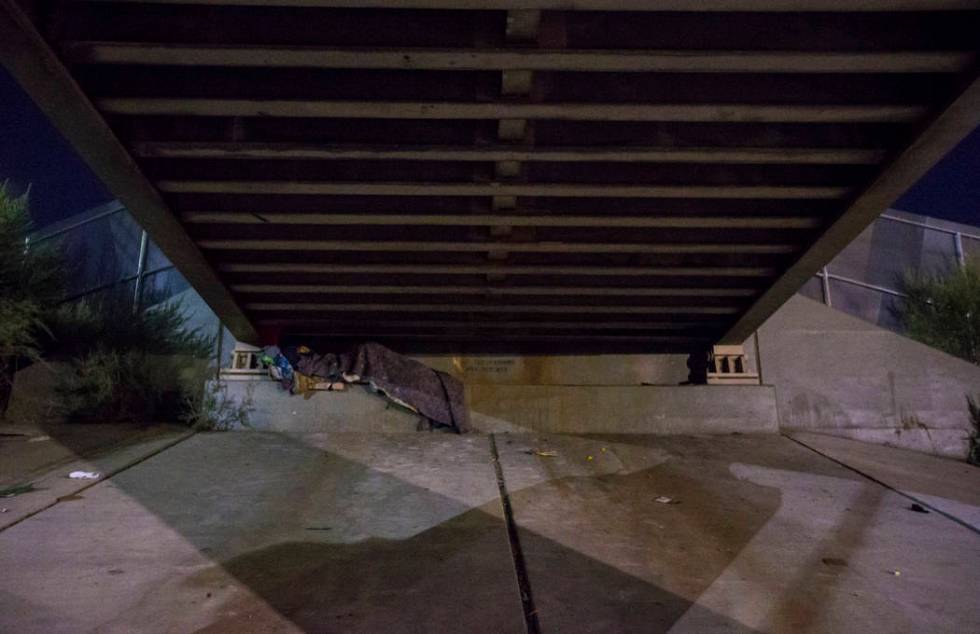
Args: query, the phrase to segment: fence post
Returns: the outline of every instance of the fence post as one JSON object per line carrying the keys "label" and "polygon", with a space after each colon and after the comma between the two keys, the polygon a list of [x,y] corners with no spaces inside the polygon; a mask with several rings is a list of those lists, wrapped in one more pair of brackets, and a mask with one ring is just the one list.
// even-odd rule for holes
{"label": "fence post", "polygon": [[820,276],[822,284],[822,293],[824,302],[828,307],[832,307],[830,280],[827,268],[825,265],[821,271]]}
{"label": "fence post", "polygon": [[957,261],[961,268],[966,266],[965,254],[962,239],[962,233],[956,232],[954,235],[954,244]]}
{"label": "fence post", "polygon": [[148,254],[148,243],[149,239],[146,231],[142,230],[141,234],[136,275],[134,284],[133,307],[134,312],[138,312],[141,308],[143,285]]}

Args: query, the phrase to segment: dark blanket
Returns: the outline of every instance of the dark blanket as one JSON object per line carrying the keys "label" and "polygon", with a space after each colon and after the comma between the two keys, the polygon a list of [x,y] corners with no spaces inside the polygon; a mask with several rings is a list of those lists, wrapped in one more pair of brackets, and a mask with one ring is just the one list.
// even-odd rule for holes
{"label": "dark blanket", "polygon": [[363,381],[368,381],[392,397],[409,405],[434,422],[452,428],[460,433],[468,431],[468,415],[463,384],[456,378],[403,356],[377,343],[365,343],[357,346],[347,354],[300,354],[294,365],[295,369],[302,374],[319,377],[326,380],[341,380],[346,375],[355,375]]}

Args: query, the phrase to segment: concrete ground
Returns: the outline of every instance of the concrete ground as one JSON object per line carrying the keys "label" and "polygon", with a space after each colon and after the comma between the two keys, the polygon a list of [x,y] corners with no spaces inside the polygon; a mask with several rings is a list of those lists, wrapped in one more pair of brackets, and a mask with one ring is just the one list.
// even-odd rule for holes
{"label": "concrete ground", "polygon": [[[980,469],[920,455],[810,435],[672,437],[317,433],[301,435],[242,432],[160,437],[124,448],[131,453],[94,484],[64,480],[64,464],[47,476],[48,487],[76,487],[38,511],[7,510],[0,539],[0,632],[833,632],[980,632],[980,532],[971,522],[980,506]],[[908,495],[933,508],[929,513],[912,512]],[[4,508],[43,491],[0,500]]]}

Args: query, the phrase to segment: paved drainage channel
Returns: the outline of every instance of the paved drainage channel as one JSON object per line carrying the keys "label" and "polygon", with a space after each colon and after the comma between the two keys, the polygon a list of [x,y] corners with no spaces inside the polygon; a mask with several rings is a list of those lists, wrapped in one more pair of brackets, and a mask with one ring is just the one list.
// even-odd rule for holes
{"label": "paved drainage channel", "polygon": [[522,548],[520,543],[518,531],[513,515],[513,511],[499,458],[498,450],[494,434],[489,434],[490,450],[495,471],[498,488],[513,560],[526,628],[529,634],[540,634],[540,628],[534,603]]}

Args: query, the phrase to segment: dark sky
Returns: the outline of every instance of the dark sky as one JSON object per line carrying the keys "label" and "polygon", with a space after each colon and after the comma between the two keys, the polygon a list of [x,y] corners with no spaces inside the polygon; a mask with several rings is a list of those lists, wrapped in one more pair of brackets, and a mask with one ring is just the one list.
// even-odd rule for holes
{"label": "dark sky", "polygon": [[0,183],[7,181],[9,190],[20,194],[30,185],[31,212],[36,226],[41,227],[111,200],[111,195],[43,115],[4,68],[0,65]]}
{"label": "dark sky", "polygon": [[977,128],[904,195],[893,207],[902,210],[936,217],[976,226],[980,226],[980,128]]}
{"label": "dark sky", "polygon": [[[31,183],[32,213],[38,226],[43,226],[111,200],[111,196],[8,73],[0,66],[0,182],[7,181],[12,190],[19,193]],[[893,206],[902,210],[980,226],[980,128],[969,136],[929,173]]]}

